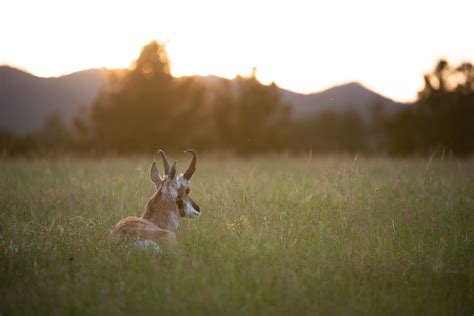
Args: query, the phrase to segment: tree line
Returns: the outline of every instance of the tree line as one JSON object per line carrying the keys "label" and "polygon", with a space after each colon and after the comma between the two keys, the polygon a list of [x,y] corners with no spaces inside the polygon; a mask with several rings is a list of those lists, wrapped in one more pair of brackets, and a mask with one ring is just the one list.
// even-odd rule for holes
{"label": "tree line", "polygon": [[[195,77],[176,78],[172,76],[170,62],[164,45],[154,41],[144,47],[139,57],[129,69],[110,72],[108,81],[88,110],[75,118],[72,130],[56,115],[47,120],[42,130],[37,133],[23,137],[17,137],[5,132],[0,132],[0,145],[5,155],[57,152],[128,154],[155,150],[160,147],[169,150],[195,149],[227,151],[242,155],[286,151],[295,152],[406,155],[431,155],[436,153],[457,156],[468,156],[474,152],[474,72],[471,62],[453,66],[443,60],[439,61],[434,70],[425,76],[425,83],[415,103],[392,114],[386,114],[382,104],[372,104],[370,119],[363,118],[354,110],[342,111],[328,110],[311,117],[296,119],[291,116],[291,106],[284,101],[276,84],[264,85],[257,80],[254,70],[249,77],[238,76],[233,80],[204,79]],[[211,84],[205,80],[217,80]]]}

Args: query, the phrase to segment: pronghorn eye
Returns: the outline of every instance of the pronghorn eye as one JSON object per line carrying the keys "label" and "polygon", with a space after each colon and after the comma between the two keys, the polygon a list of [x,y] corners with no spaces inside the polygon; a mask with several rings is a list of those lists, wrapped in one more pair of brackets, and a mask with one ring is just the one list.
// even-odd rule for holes
{"label": "pronghorn eye", "polygon": [[189,194],[190,193],[190,189],[188,188],[185,189],[186,194]]}

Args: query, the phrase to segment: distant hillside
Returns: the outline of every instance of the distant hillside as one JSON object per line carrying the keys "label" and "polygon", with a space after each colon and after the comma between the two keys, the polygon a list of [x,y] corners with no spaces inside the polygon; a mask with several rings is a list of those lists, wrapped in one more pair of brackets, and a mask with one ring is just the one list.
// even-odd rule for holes
{"label": "distant hillside", "polygon": [[[369,119],[371,107],[376,103],[381,105],[386,114],[391,114],[405,107],[406,104],[396,102],[377,93],[368,89],[359,83],[355,82],[351,82],[330,88],[321,92],[306,94],[301,94],[280,88],[282,97],[286,101],[292,105],[292,113],[294,118],[301,118],[316,115],[325,110],[343,111],[352,109],[359,113],[364,119]],[[202,76],[198,77],[208,86],[215,87],[221,82],[230,80],[217,77],[212,76]]]}
{"label": "distant hillside", "polygon": [[371,106],[376,103],[382,105],[385,113],[390,114],[404,107],[405,105],[394,101],[370,90],[358,83],[353,82],[330,88],[321,92],[304,95],[285,90],[282,90],[283,96],[286,100],[294,105],[293,111],[294,117],[304,117],[316,115],[322,111],[330,109],[338,111],[353,109],[367,119],[369,118]]}
{"label": "distant hillside", "polygon": [[[90,106],[105,80],[106,69],[96,69],[86,70],[55,78],[41,78],[7,66],[0,66],[0,130],[4,129],[17,134],[24,134],[39,130],[47,117],[53,114],[59,114],[68,124],[74,115],[78,114],[81,108]],[[403,104],[397,103],[370,90],[357,83],[349,83],[337,86],[321,92],[305,95],[281,89],[283,98],[293,105],[293,114],[296,118],[312,116],[326,109],[345,110],[353,108],[365,118],[369,118],[369,107],[377,101],[383,106],[386,113],[392,113],[398,109],[403,108]],[[219,82],[227,80],[214,76],[198,77],[209,86],[217,86]]]}
{"label": "distant hillside", "polygon": [[104,79],[103,70],[99,69],[87,70],[56,78],[40,78],[8,66],[0,66],[0,129],[5,129],[16,134],[23,134],[39,130],[47,117],[55,113],[59,114],[67,123],[79,111],[81,106],[88,106],[98,93]]}

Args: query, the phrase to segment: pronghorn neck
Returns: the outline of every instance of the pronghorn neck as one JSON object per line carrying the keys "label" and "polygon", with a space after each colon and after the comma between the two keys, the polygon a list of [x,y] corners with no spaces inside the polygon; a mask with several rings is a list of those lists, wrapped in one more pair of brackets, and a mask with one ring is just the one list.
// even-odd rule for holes
{"label": "pronghorn neck", "polygon": [[176,206],[176,203],[171,199],[164,197],[160,192],[156,192],[154,196],[147,202],[145,211],[142,218],[146,219],[150,221],[160,228],[168,230],[176,233],[179,223],[179,212]]}

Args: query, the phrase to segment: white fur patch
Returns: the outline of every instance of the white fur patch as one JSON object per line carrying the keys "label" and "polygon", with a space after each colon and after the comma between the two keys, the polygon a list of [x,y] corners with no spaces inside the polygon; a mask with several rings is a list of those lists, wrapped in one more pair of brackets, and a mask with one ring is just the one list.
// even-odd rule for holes
{"label": "white fur patch", "polygon": [[159,253],[161,250],[160,246],[155,242],[151,240],[145,239],[147,240],[138,240],[134,243],[136,247],[140,250],[145,251],[149,248],[153,249],[155,251],[153,252]]}
{"label": "white fur patch", "polygon": [[172,198],[176,199],[178,196],[178,191],[176,187],[175,189],[175,184],[173,183],[172,182],[170,186],[164,185],[161,190],[163,191],[161,192],[165,194],[169,193],[172,197]]}
{"label": "white fur patch", "polygon": [[177,199],[178,195],[178,192],[176,188],[175,189],[173,185],[170,191],[170,195],[175,199]]}
{"label": "white fur patch", "polygon": [[200,216],[200,212],[196,211],[188,199],[184,199],[186,200],[183,200],[185,208],[184,206],[184,208],[185,214],[187,218],[196,218]]}
{"label": "white fur patch", "polygon": [[168,228],[173,231],[176,231],[178,229],[179,223],[179,215],[175,213],[171,213],[170,216],[170,226],[172,227]]}
{"label": "white fur patch", "polygon": [[184,178],[183,174],[180,174],[177,179],[178,189],[181,187],[187,187],[189,185],[189,181],[185,178]]}

